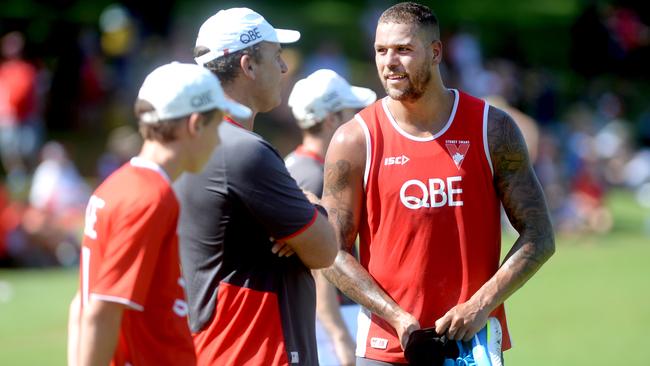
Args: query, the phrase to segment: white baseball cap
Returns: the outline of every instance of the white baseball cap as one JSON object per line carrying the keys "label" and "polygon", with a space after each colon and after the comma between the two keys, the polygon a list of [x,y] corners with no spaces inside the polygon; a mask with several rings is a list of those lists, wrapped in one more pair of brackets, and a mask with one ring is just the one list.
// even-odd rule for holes
{"label": "white baseball cap", "polygon": [[147,101],[154,107],[154,111],[143,113],[140,117],[141,121],[147,123],[155,123],[159,121],[177,118],[214,109],[218,109],[236,118],[245,119],[251,116],[251,110],[245,106],[228,99],[225,96],[218,78],[205,68],[194,64],[173,62],[157,68],[146,77],[139,91],[138,98]]}
{"label": "white baseball cap", "polygon": [[195,46],[203,46],[208,48],[209,52],[196,58],[197,64],[202,65],[217,58],[243,49],[264,41],[276,43],[292,43],[300,40],[300,32],[294,30],[280,29],[275,29],[258,13],[248,8],[232,8],[225,10],[221,10],[207,20],[201,25]]}
{"label": "white baseball cap", "polygon": [[290,94],[288,103],[300,127],[304,129],[309,128],[322,121],[328,114],[349,108],[363,108],[376,101],[376,93],[370,89],[351,85],[342,77],[333,70],[325,69],[320,69],[295,84]]}

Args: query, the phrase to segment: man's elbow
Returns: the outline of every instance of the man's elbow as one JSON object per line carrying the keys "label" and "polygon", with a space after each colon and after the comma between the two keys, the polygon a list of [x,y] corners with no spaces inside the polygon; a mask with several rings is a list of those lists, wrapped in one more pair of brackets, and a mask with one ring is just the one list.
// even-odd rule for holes
{"label": "man's elbow", "polygon": [[322,269],[330,267],[334,263],[338,250],[338,248],[334,241],[328,243],[323,243],[324,247],[320,253],[311,260],[307,266],[311,269]]}
{"label": "man's elbow", "polygon": [[554,255],[555,251],[555,241],[554,234],[551,228],[546,235],[539,236],[537,240],[533,241],[536,243],[535,247],[535,251],[537,259],[540,263],[544,263]]}
{"label": "man's elbow", "polygon": [[543,249],[543,253],[545,261],[547,260],[554,255],[556,249],[554,236],[552,234],[549,239],[546,242]]}
{"label": "man's elbow", "polygon": [[333,240],[328,247],[327,255],[324,267],[322,268],[326,268],[329,267],[334,264],[334,262],[337,256],[339,248],[338,247],[335,240]]}

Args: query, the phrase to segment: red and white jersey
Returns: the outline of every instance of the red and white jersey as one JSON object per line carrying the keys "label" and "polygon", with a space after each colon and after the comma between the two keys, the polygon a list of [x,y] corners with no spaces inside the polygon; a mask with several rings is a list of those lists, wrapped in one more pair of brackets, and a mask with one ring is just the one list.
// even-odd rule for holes
{"label": "red and white jersey", "polygon": [[196,363],[193,343],[188,326],[187,315],[188,311],[180,271],[177,231],[179,205],[166,174],[157,164],[138,158],[133,158],[130,163],[125,164],[102,183],[90,198],[87,208],[80,270],[81,276],[82,306],[86,306],[90,298],[123,304],[128,307],[123,314],[118,343],[111,365],[192,365]]}
{"label": "red and white jersey", "polygon": [[[364,178],[365,197],[359,231],[360,239],[360,261],[374,279],[399,305],[418,319],[422,327],[434,327],[434,322],[454,306],[469,299],[498,269],[500,257],[500,203],[495,191],[486,134],[488,103],[453,89],[455,100],[449,120],[436,135],[429,137],[418,137],[410,135],[397,124],[387,107],[387,97],[362,110],[355,118],[363,129],[366,139],[366,164]],[[389,362],[406,362],[394,329],[387,322],[363,309],[359,316],[357,339],[357,356]],[[504,330],[504,349],[508,349],[510,344],[504,310],[502,305],[495,312]]]}

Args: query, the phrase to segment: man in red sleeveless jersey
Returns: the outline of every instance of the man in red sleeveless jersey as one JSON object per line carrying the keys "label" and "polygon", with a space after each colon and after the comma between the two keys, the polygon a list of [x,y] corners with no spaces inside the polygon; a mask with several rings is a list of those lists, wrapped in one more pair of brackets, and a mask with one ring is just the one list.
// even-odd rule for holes
{"label": "man in red sleeveless jersey", "polygon": [[[403,351],[410,335],[416,329],[430,327],[453,340],[468,341],[491,320],[497,320],[503,335],[503,350],[511,347],[503,304],[506,299],[526,282],[554,252],[554,237],[542,190],[529,161],[525,143],[517,126],[506,113],[460,91],[446,88],[441,79],[439,68],[442,52],[437,18],[427,6],[409,2],[395,5],[385,11],[378,21],[375,42],[375,59],[380,79],[388,95],[362,111],[336,131],[326,155],[323,202],[335,227],[341,248],[334,265],[325,271],[327,278],[362,306],[357,333],[357,365],[406,364]],[[500,265],[500,204],[520,235]],[[360,238],[360,263],[350,255],[357,233]]]}
{"label": "man in red sleeveless jersey", "polygon": [[80,290],[71,305],[68,342],[68,365],[196,365],[195,351],[187,321],[188,307],[183,289],[176,231],[179,214],[179,203],[172,189],[171,181],[185,171],[199,172],[208,161],[219,140],[217,130],[225,113],[242,118],[250,117],[251,110],[226,98],[217,77],[198,65],[175,63],[160,66],[148,75],[140,90],[134,107],[144,141],[140,153],[106,179],[91,196],[87,206],[80,269]]}

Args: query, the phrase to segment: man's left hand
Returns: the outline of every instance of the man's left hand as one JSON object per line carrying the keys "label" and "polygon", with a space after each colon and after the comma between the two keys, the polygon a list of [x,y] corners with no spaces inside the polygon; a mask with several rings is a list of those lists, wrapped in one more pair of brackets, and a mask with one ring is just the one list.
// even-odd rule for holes
{"label": "man's left hand", "polygon": [[294,251],[287,243],[274,241],[274,243],[271,249],[272,253],[276,254],[279,257],[289,257],[296,253]]}
{"label": "man's left hand", "polygon": [[482,310],[476,302],[470,299],[469,301],[455,306],[451,309],[443,316],[435,322],[436,332],[441,335],[446,333],[447,337],[452,340],[460,340],[467,341],[471,340],[473,336],[485,326],[489,316],[489,312]]}

